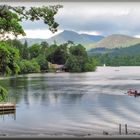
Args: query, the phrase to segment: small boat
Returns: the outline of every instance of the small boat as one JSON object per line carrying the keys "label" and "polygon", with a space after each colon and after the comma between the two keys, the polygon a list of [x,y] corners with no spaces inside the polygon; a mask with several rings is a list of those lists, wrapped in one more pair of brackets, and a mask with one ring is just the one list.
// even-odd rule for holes
{"label": "small boat", "polygon": [[127,92],[128,95],[131,96],[140,96],[140,92],[139,92],[136,90],[129,89]]}

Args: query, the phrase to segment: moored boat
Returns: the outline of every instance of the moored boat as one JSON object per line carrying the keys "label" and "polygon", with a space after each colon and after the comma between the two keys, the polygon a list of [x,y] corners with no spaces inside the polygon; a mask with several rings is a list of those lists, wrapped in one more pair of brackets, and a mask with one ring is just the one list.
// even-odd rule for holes
{"label": "moored boat", "polygon": [[139,92],[136,90],[129,89],[127,92],[128,95],[131,96],[140,96],[140,92]]}

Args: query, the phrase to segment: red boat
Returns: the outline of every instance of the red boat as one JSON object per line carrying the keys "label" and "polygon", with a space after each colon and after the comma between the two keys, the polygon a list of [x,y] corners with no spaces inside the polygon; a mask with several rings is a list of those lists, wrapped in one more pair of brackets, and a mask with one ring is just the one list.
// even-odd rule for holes
{"label": "red boat", "polygon": [[140,92],[139,92],[136,90],[129,89],[127,92],[128,95],[131,96],[140,96]]}

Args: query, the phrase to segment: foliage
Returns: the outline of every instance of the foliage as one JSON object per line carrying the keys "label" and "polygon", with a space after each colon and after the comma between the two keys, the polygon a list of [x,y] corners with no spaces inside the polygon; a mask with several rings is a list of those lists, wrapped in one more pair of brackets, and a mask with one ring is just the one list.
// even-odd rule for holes
{"label": "foliage", "polygon": [[38,57],[40,53],[41,45],[37,44],[35,44],[30,47],[29,48],[30,59],[32,59]]}
{"label": "foliage", "polygon": [[[15,7],[4,5],[0,5],[0,40],[4,40],[8,38],[11,34],[17,37],[19,35],[25,35],[25,33],[21,25],[20,26],[20,22],[26,19],[27,20],[35,21],[36,20],[43,20],[45,24],[46,24],[50,27],[49,28],[53,33],[57,31],[57,28],[59,24],[55,22],[54,16],[57,14],[59,8],[63,7],[59,5],[53,6],[48,6],[50,7],[45,6],[39,7],[31,7],[27,10],[26,8],[22,6]],[[19,67],[17,63],[19,59],[19,54],[21,59],[27,59],[29,58],[29,54],[27,46],[28,46],[27,42],[25,42],[23,46],[19,41],[15,40],[14,41],[0,42],[0,74],[6,75],[15,74],[19,72]],[[38,72],[40,71],[40,67],[36,61],[34,60],[29,61],[27,60],[23,60],[20,62],[21,73]],[[7,90],[0,86],[0,101],[5,100],[6,96],[7,96]],[[33,48],[33,53],[31,54],[31,58],[36,57],[38,56],[38,52],[34,46]],[[44,64],[41,63],[42,68],[44,68]],[[39,64],[41,60],[42,62],[42,57],[40,60],[39,58]],[[44,58],[43,57],[43,62],[44,62]]]}
{"label": "foliage", "polygon": [[50,49],[50,53],[51,52],[48,56],[48,60],[52,63],[57,64],[61,64],[59,65],[65,64],[66,61],[68,57],[68,51],[67,44],[62,44],[58,46],[57,45],[52,49]]}
{"label": "foliage", "polygon": [[82,70],[86,72],[91,71],[95,71],[96,69],[96,67],[98,63],[96,59],[91,57],[88,57],[88,62],[86,62],[84,66],[84,70]]}
{"label": "foliage", "polygon": [[21,58],[24,59],[29,59],[30,55],[29,57],[29,52],[27,40],[26,42],[26,39],[22,48]]}
{"label": "foliage", "polygon": [[6,101],[8,92],[4,87],[0,86],[0,103],[2,101]]}
{"label": "foliage", "polygon": [[19,40],[15,39],[14,40],[8,39],[6,42],[8,43],[10,47],[17,48],[19,51],[20,59],[29,59],[29,51],[27,42],[26,39],[24,44],[22,44]]}
{"label": "foliage", "polygon": [[80,64],[79,63],[77,58],[75,57],[77,56],[71,55],[70,55],[65,65],[69,72],[81,72]]}
{"label": "foliage", "polygon": [[54,61],[54,57],[53,57],[56,49],[57,49],[58,46],[56,44],[52,44],[51,46],[50,44],[49,50],[48,48],[47,55],[46,56],[48,61],[52,63],[56,63]]}
{"label": "foliage", "polygon": [[120,55],[112,56],[105,54],[104,55],[96,56],[98,61],[98,65],[101,65],[106,64],[108,66],[140,66],[140,54],[138,55]]}
{"label": "foliage", "polygon": [[[140,44],[135,44],[137,45],[133,45],[126,48],[122,48],[108,49],[99,48],[95,49],[92,49],[92,56],[97,58],[96,59],[98,60],[98,65],[102,65],[105,64],[109,66],[140,66]],[[101,52],[104,51],[104,53]],[[97,52],[98,49],[98,54]],[[100,54],[99,52],[100,50]]]}
{"label": "foliage", "polygon": [[[71,44],[72,46],[69,48],[67,43],[59,45],[54,44],[50,46],[45,42],[40,44],[35,44],[30,47],[27,46],[27,41],[23,44],[21,43],[17,40],[7,40],[9,41],[5,42],[4,41],[0,43],[0,70],[1,74],[9,75],[11,74],[20,73],[25,74],[23,73],[28,73],[44,71],[53,71],[54,69],[53,67],[49,68],[48,62],[50,62],[54,64],[63,64],[69,72],[81,72],[94,71],[96,68],[96,59],[93,58],[88,56],[84,46]],[[30,55],[30,60],[29,58]]]}
{"label": "foliage", "polygon": [[0,38],[3,39],[7,38],[7,34],[11,33],[12,34],[16,36],[20,34],[25,35],[25,34],[24,30],[23,30],[21,25],[19,24],[20,20],[17,14],[12,12],[13,11],[10,11],[8,6],[4,5],[2,6],[1,4],[0,9]]}
{"label": "foliage", "polygon": [[87,53],[84,47],[80,44],[79,45],[73,46],[70,47],[70,55],[68,59],[67,60],[65,65],[69,72],[81,72],[94,71],[96,67],[96,63],[95,63],[93,58],[88,57]]}
{"label": "foliage", "polygon": [[20,69],[21,71],[19,72],[24,74],[31,73],[35,73],[40,72],[40,67],[36,61],[34,60],[28,61],[30,60],[23,60],[19,63]]}
{"label": "foliage", "polygon": [[62,7],[61,5],[49,6],[35,7],[31,7],[28,9],[27,9],[23,6],[14,7],[6,5],[0,5],[0,38],[3,39],[7,38],[7,34],[12,34],[16,36],[22,34],[20,35],[25,35],[25,33],[21,25],[20,24],[21,21],[25,20],[29,20],[34,21],[43,20],[45,24],[47,24],[52,32],[56,32],[59,24],[56,22],[55,21],[54,17],[57,13],[59,8],[60,9]]}
{"label": "foliage", "polygon": [[4,75],[17,74],[19,71],[20,70],[17,64],[17,62],[19,58],[19,51],[17,49],[9,47],[9,45],[5,42],[0,42],[0,73]]}
{"label": "foliage", "polygon": [[42,71],[48,70],[49,66],[48,67],[48,62],[45,56],[46,55],[40,55],[35,59],[38,64],[39,64],[41,72]]}
{"label": "foliage", "polygon": [[76,45],[74,45],[70,47],[70,53],[75,56],[82,56],[85,57],[83,56],[87,57],[87,53],[85,48],[80,44]]}

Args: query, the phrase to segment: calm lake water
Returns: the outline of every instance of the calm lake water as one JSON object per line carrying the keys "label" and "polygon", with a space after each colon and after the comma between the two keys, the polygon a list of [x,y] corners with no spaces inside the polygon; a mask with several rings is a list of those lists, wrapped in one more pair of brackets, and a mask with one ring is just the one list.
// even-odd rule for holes
{"label": "calm lake water", "polygon": [[127,124],[128,126],[128,132],[135,132],[140,133],[140,97],[135,97],[124,94],[130,88],[140,90],[140,67],[98,67],[96,72],[80,73],[55,73],[35,74],[21,75],[17,77],[13,77],[0,80],[0,84],[8,87],[10,101],[15,101],[17,106],[15,114],[4,115],[0,115],[0,134],[6,134],[10,136],[17,135],[22,135],[29,136],[27,135],[52,136],[77,136],[98,135],[102,135],[104,130],[110,134],[115,135],[119,135],[118,129],[120,124],[122,124],[122,133],[125,134],[124,125]]}

